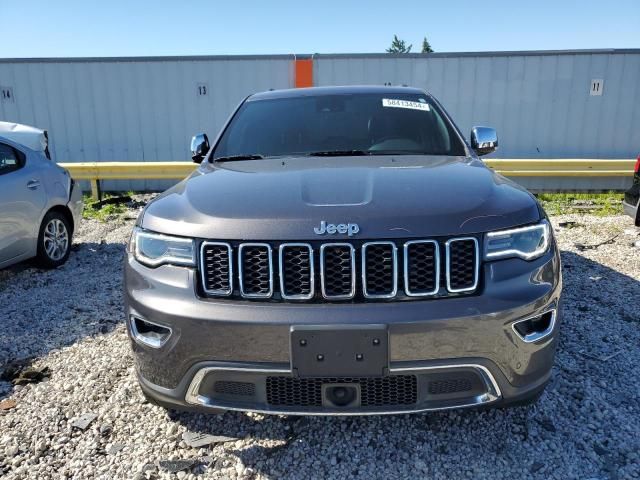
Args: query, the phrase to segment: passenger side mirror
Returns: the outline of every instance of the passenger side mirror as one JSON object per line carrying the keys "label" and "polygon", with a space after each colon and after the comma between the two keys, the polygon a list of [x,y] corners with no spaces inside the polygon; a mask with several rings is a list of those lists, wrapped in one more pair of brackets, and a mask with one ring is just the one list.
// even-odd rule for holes
{"label": "passenger side mirror", "polygon": [[203,133],[196,135],[192,137],[191,143],[191,147],[192,159],[194,163],[201,163],[208,152],[210,147],[207,135]]}
{"label": "passenger side mirror", "polygon": [[496,130],[490,127],[476,126],[471,129],[471,146],[476,153],[481,156],[494,152],[498,147],[498,139]]}

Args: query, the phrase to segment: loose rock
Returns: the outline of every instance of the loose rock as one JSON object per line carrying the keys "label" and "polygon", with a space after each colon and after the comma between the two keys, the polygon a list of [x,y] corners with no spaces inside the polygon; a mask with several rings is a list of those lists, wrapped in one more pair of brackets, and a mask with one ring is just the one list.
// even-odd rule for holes
{"label": "loose rock", "polygon": [[16,400],[12,399],[7,399],[0,401],[0,410],[10,410],[16,407],[17,403]]}
{"label": "loose rock", "polygon": [[[637,388],[640,383],[640,321],[637,300],[640,296],[640,256],[631,243],[638,239],[629,217],[617,216],[568,215],[550,218],[556,227],[559,221],[576,222],[575,228],[555,229],[564,271],[564,315],[552,377],[539,403],[533,407],[486,411],[462,410],[413,415],[357,417],[292,417],[228,412],[223,416],[170,412],[146,402],[138,386],[122,309],[122,260],[137,210],[131,209],[126,217],[105,223],[86,220],[79,224],[71,257],[65,266],[49,271],[25,265],[0,271],[0,401],[15,400],[18,407],[0,411],[0,477],[4,480],[43,479],[174,479],[180,471],[186,480],[245,478],[257,479],[348,478],[513,479],[640,478],[640,405]],[[13,386],[16,373],[29,366],[39,370],[48,367],[53,374],[42,382]],[[182,433],[186,431],[215,436],[217,432],[228,433],[232,440],[191,447]],[[71,421],[88,412],[98,416],[83,430],[71,428]],[[611,242],[579,253],[573,244],[594,245],[623,232]],[[159,465],[183,460],[175,474]],[[2,321],[11,318],[10,330]]]}
{"label": "loose rock", "polygon": [[86,430],[89,425],[97,418],[97,414],[93,413],[86,413],[72,420],[71,425],[73,428],[78,429],[83,431]]}
{"label": "loose rock", "polygon": [[187,459],[183,460],[163,460],[158,463],[159,467],[171,473],[176,473],[181,471],[190,469],[197,464],[197,459]]}
{"label": "loose rock", "polygon": [[238,440],[238,438],[225,436],[221,435],[212,435],[194,432],[184,432],[182,436],[183,439],[187,445],[193,448],[198,448],[217,443],[222,443],[234,441]]}

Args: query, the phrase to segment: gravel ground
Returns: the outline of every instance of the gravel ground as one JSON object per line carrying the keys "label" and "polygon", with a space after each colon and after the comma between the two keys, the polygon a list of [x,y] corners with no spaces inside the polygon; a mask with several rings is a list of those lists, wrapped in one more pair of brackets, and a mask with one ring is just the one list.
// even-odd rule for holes
{"label": "gravel ground", "polygon": [[[48,366],[51,377],[22,387],[0,382],[0,478],[30,478],[189,478],[466,478],[640,479],[640,308],[640,250],[630,244],[640,239],[629,218],[568,215],[553,219],[563,254],[565,286],[565,317],[553,379],[536,407],[485,411],[463,410],[421,415],[334,418],[266,416],[236,413],[219,416],[169,412],[146,403],[137,385],[121,307],[121,260],[133,221],[134,215],[107,223],[85,220],[80,227],[69,263],[56,271],[43,271],[26,264],[0,272],[0,368],[22,359],[37,371]],[[181,436],[188,431],[233,437],[228,441],[201,448],[189,448]],[[597,244],[618,234],[610,243],[581,252],[574,244]],[[75,423],[82,414],[89,414],[87,426]],[[576,222],[569,228],[559,228],[559,222]],[[178,464],[163,463],[169,460],[183,460]],[[184,469],[170,474],[171,467]]]}

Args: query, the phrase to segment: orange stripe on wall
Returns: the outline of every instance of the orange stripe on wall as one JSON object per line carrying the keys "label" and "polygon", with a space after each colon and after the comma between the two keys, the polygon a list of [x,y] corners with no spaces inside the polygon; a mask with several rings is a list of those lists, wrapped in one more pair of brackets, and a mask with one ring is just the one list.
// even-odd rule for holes
{"label": "orange stripe on wall", "polygon": [[313,87],[313,59],[304,59],[302,60],[295,60],[295,88]]}

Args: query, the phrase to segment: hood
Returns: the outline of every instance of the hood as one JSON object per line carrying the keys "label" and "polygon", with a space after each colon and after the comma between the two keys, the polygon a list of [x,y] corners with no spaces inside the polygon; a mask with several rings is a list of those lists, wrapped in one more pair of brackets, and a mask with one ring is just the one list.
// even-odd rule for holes
{"label": "hood", "polygon": [[0,121],[0,136],[1,136],[33,150],[42,152],[46,151],[48,141],[47,140],[46,131],[33,127],[15,123]]}
{"label": "hood", "polygon": [[360,232],[352,238],[370,239],[424,237],[469,234],[511,227],[538,221],[540,216],[536,201],[525,189],[490,170],[478,159],[458,157],[390,156],[320,158],[312,157],[255,160],[202,165],[189,177],[161,195],[148,205],[142,219],[142,228],[164,233],[203,238],[235,240],[295,240],[346,239],[349,234],[315,235],[314,230],[323,221],[329,224],[358,224]]}

